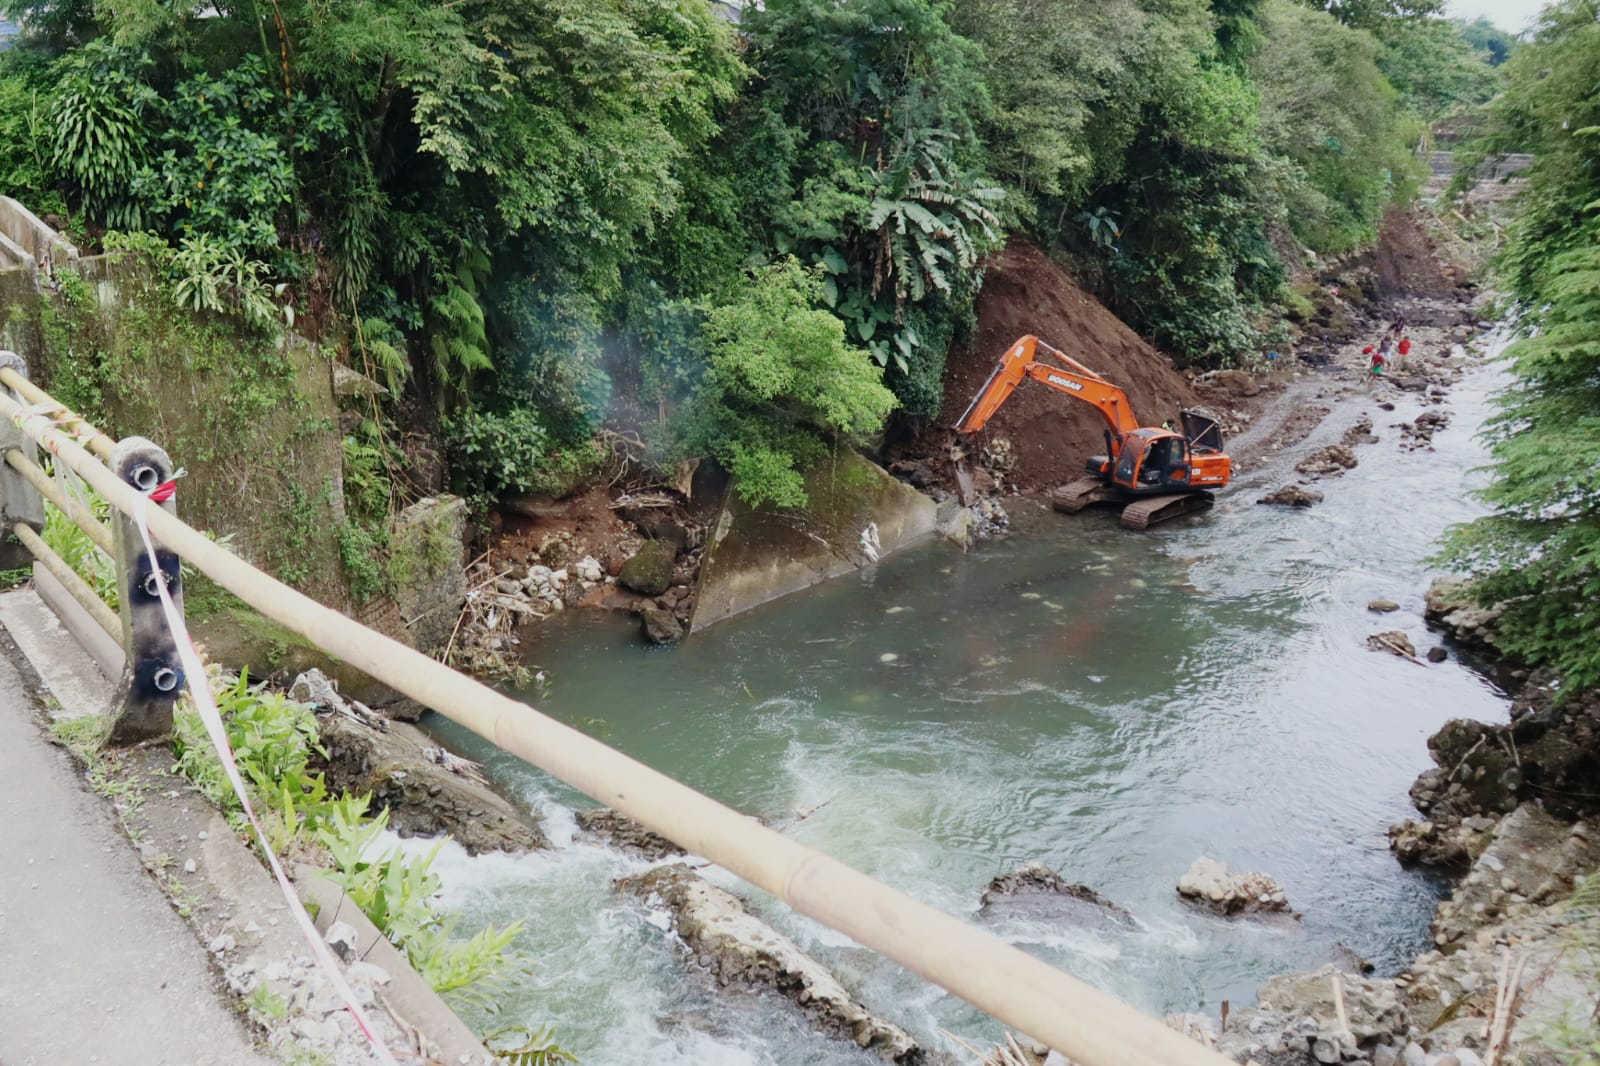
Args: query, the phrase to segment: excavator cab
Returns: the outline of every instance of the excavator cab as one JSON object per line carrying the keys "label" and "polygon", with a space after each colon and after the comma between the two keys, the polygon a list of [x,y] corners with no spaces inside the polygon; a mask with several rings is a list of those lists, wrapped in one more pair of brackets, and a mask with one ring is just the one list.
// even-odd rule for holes
{"label": "excavator cab", "polygon": [[1191,486],[1191,467],[1190,442],[1182,435],[1167,430],[1148,428],[1126,434],[1111,480],[1123,489],[1139,495],[1188,490]]}

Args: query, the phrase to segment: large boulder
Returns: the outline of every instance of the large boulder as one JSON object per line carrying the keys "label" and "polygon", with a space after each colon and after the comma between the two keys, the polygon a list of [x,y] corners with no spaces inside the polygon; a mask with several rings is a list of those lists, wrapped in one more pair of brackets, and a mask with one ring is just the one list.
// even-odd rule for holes
{"label": "large boulder", "polygon": [[1488,843],[1450,899],[1440,904],[1430,927],[1436,945],[1447,949],[1485,925],[1532,915],[1540,906],[1570,897],[1577,881],[1600,866],[1600,833],[1585,821],[1570,825],[1559,822],[1533,803],[1524,803],[1500,821]]}
{"label": "large boulder", "polygon": [[617,576],[618,583],[643,595],[650,596],[659,596],[672,585],[676,553],[670,545],[662,541],[649,540],[623,565]]}
{"label": "large boulder", "polygon": [[1399,1047],[1407,1041],[1407,1011],[1394,980],[1362,978],[1343,973],[1332,965],[1313,971],[1272,977],[1258,992],[1258,1006],[1231,1014],[1217,1044],[1218,1051],[1237,1062],[1253,1062],[1260,1066],[1314,1066],[1344,1062],[1395,1061],[1378,1049]]}
{"label": "large boulder", "polygon": [[1499,725],[1460,719],[1447,722],[1427,742],[1435,767],[1422,773],[1411,786],[1410,796],[1427,821],[1401,823],[1390,830],[1391,847],[1404,859],[1457,866],[1476,859],[1488,846],[1488,835],[1501,817],[1534,798],[1551,815],[1567,821],[1600,817],[1600,694],[1571,695],[1558,702],[1556,696],[1561,690],[1537,673],[1512,704],[1512,721]]}
{"label": "large boulder", "polygon": [[1238,398],[1247,398],[1259,395],[1263,389],[1254,377],[1245,371],[1234,369],[1225,369],[1211,372],[1196,380],[1196,385],[1202,387],[1212,387]]}
{"label": "large boulder", "polygon": [[691,952],[696,964],[713,976],[719,985],[778,993],[793,1001],[821,1030],[849,1040],[893,1063],[920,1063],[924,1053],[913,1037],[901,1028],[874,1015],[852,997],[835,976],[788,939],[747,911],[740,900],[696,875],[684,864],[672,864],[618,881],[617,886],[669,911],[674,930]]}
{"label": "large boulder", "polygon": [[1499,653],[1499,635],[1495,626],[1503,608],[1481,606],[1473,595],[1471,584],[1464,579],[1441,577],[1432,582],[1425,595],[1425,619],[1443,629],[1450,637],[1463,644]]}
{"label": "large boulder", "polygon": [[1178,895],[1223,915],[1262,913],[1292,913],[1285,894],[1275,880],[1261,872],[1231,872],[1223,862],[1202,856],[1194,862],[1177,884]]}
{"label": "large boulder", "polygon": [[652,644],[665,645],[678,643],[686,633],[687,627],[673,611],[652,604],[644,606],[639,609],[642,633]]}
{"label": "large boulder", "polygon": [[355,701],[345,701],[321,672],[313,669],[297,677],[289,696],[315,705],[322,744],[328,758],[324,776],[331,790],[371,795],[375,809],[388,809],[391,827],[402,836],[450,835],[472,855],[494,851],[517,853],[549,847],[537,815],[514,804],[493,789],[477,764],[453,755],[411,724],[384,719]]}

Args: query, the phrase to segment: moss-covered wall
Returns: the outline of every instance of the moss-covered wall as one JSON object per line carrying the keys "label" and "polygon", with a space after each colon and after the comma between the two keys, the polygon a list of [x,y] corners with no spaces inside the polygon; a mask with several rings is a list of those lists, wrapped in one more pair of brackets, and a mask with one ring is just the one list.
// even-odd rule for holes
{"label": "moss-covered wall", "polygon": [[230,318],[183,312],[136,256],[84,258],[40,286],[31,300],[21,289],[0,291],[0,336],[16,339],[36,381],[113,437],[141,434],[163,446],[187,475],[179,484],[178,511],[189,523],[231,540],[232,549],[286,582],[331,605],[346,606],[350,598],[340,560],[340,535],[345,523],[340,444],[330,362],[305,338],[246,329]]}

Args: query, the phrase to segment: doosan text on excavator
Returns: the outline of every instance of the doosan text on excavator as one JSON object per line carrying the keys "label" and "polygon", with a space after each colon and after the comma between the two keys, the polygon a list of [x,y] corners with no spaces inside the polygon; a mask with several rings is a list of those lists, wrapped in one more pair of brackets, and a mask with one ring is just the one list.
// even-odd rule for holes
{"label": "doosan text on excavator", "polygon": [[[1092,405],[1104,419],[1107,454],[1091,456],[1087,461],[1087,476],[1051,492],[1054,509],[1074,513],[1098,502],[1122,505],[1121,525],[1141,529],[1211,505],[1214,490],[1226,487],[1231,475],[1231,458],[1224,452],[1221,429],[1216,420],[1196,412],[1181,411],[1182,431],[1139,426],[1125,392],[1100,374],[1030,334],[1017,340],[1001,357],[993,372],[956,425],[961,434],[979,433],[1025,378],[1032,378],[1064,394]],[[1052,356],[1060,365],[1037,359],[1040,350]]]}

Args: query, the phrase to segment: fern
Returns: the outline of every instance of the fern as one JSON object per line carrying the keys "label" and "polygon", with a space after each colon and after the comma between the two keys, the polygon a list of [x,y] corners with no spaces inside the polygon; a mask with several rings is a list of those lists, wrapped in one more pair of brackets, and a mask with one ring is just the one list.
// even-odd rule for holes
{"label": "fern", "polygon": [[498,1060],[511,1066],[559,1066],[566,1063],[577,1063],[578,1059],[555,1044],[553,1028],[545,1026],[536,1030],[520,1026],[501,1029],[485,1037],[485,1044]]}
{"label": "fern", "polygon": [[481,250],[469,250],[461,256],[454,273],[437,273],[433,279],[439,288],[428,304],[436,325],[430,343],[440,380],[463,389],[474,373],[493,371],[494,367],[490,357],[484,310],[479,299],[479,287],[491,268],[488,258]]}

